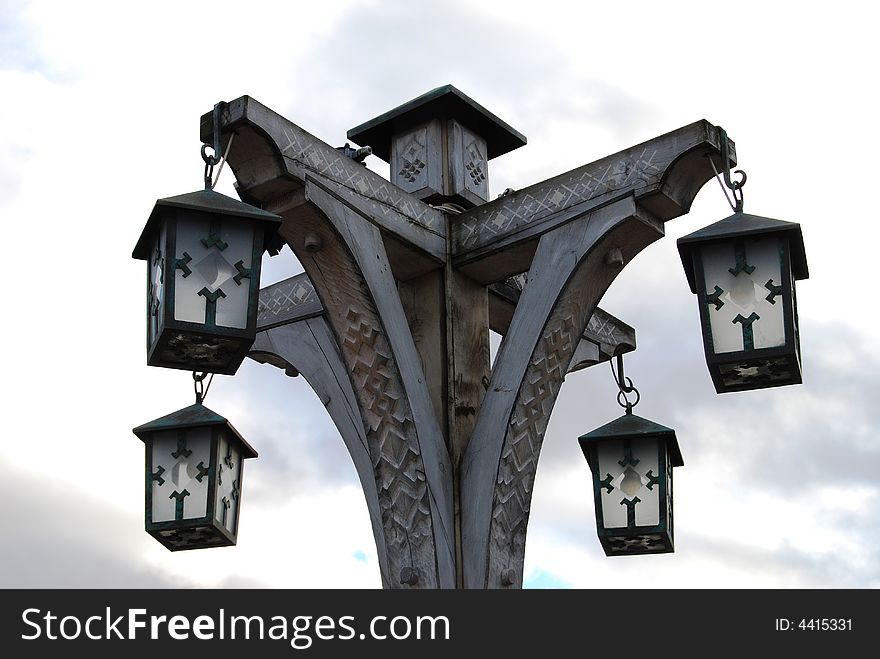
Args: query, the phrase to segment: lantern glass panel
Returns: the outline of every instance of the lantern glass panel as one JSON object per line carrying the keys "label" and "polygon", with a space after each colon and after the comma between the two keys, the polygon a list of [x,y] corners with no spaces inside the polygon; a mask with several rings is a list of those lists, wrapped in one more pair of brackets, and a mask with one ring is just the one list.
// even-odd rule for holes
{"label": "lantern glass panel", "polygon": [[603,548],[608,556],[673,552],[672,502],[672,467],[681,466],[683,462],[674,430],[627,412],[624,416],[580,437],[579,443],[591,468],[598,535]]}
{"label": "lantern glass panel", "polygon": [[744,240],[704,245],[701,250],[713,352],[717,354],[754,349],[778,347],[786,344],[782,277],[781,242],[777,237],[767,237],[760,239]]}
{"label": "lantern glass panel", "polygon": [[601,489],[601,499],[603,526],[607,528],[625,528],[629,526],[657,526],[660,522],[660,488],[657,480],[660,473],[658,440],[654,438],[600,442],[597,448],[598,469],[601,479],[611,484],[610,492],[606,486]]}
{"label": "lantern glass panel", "polygon": [[234,536],[237,532],[238,509],[241,495],[241,482],[242,464],[241,455],[235,443],[224,434],[220,438],[219,444],[217,486],[215,496],[214,514],[215,520]]}
{"label": "lantern glass panel", "polygon": [[157,433],[151,445],[152,481],[152,523],[180,520],[204,518],[207,513],[209,470],[211,462],[211,428],[198,428]]}
{"label": "lantern glass panel", "polygon": [[164,321],[165,283],[165,256],[164,251],[166,242],[166,227],[163,225],[151,250],[149,264],[149,303],[148,346],[152,345]]}
{"label": "lantern glass panel", "polygon": [[248,222],[234,218],[212,219],[203,215],[185,214],[177,222],[174,318],[179,321],[242,329],[247,328],[252,257],[254,250],[254,229]]}
{"label": "lantern glass panel", "polygon": [[133,429],[133,433],[146,443],[146,530],[171,551],[188,549],[234,545],[236,541],[242,486],[243,460],[258,455],[225,419],[198,403]]}

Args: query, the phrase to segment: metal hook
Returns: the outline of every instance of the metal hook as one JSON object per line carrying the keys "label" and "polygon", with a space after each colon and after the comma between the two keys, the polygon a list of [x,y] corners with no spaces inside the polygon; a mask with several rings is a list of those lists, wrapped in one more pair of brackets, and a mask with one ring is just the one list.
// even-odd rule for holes
{"label": "metal hook", "polygon": [[742,176],[741,180],[737,181],[732,180],[730,174],[730,165],[729,144],[727,134],[723,127],[718,127],[722,164],[722,173],[725,185],[732,191],[735,203],[730,203],[736,213],[742,212],[744,198],[742,189],[747,181],[747,176],[745,172],[739,168],[733,172]]}
{"label": "metal hook", "polygon": [[[616,355],[617,367],[617,372],[615,376],[619,389],[624,393],[631,393],[634,389],[633,384],[631,379],[625,376],[623,358],[623,353]],[[614,372],[613,365],[612,366],[612,372]]]}
{"label": "metal hook", "polygon": [[203,382],[208,375],[207,371],[200,374],[193,370],[192,375],[194,382],[194,387],[197,405],[202,403],[207,393],[213,379],[213,373],[211,373],[206,387]]}
{"label": "metal hook", "polygon": [[201,148],[201,156],[205,163],[205,189],[208,190],[213,188],[212,180],[213,168],[222,160],[220,142],[220,116],[221,110],[225,103],[221,101],[215,104],[212,117],[213,123],[213,142],[212,146],[214,154],[209,156],[206,150],[209,145],[203,144]]}
{"label": "metal hook", "polygon": [[[637,405],[640,400],[640,394],[630,378],[624,375],[623,354],[616,354],[617,372],[615,372],[614,363],[609,361],[617,385],[619,389],[617,397],[617,401],[620,406],[626,408],[626,413],[630,414],[633,406]],[[626,395],[630,393],[635,393],[636,397],[635,402],[630,402]]]}

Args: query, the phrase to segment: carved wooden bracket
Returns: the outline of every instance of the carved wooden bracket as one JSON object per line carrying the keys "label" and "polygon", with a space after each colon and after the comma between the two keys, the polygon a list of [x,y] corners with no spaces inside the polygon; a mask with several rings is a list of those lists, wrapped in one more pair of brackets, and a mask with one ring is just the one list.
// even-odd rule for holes
{"label": "carved wooden bracket", "polygon": [[[350,451],[366,496],[380,558],[383,586],[391,588],[520,587],[533,480],[547,423],[566,373],[635,348],[635,330],[596,307],[603,294],[625,264],[663,233],[663,222],[687,212],[699,188],[714,175],[707,156],[720,154],[717,129],[704,120],[456,215],[447,213],[407,193],[247,96],[228,103],[221,114],[222,135],[237,134],[229,159],[242,199],[284,217],[280,233],[307,272],[261,291],[259,337],[250,356],[304,376],[322,399]],[[505,335],[493,368],[489,365],[488,328]],[[202,116],[202,139],[211,139],[212,113]]]}

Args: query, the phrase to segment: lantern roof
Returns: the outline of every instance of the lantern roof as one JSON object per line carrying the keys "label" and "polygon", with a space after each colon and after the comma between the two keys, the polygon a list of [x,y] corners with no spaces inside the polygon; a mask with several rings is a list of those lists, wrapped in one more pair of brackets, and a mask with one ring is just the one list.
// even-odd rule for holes
{"label": "lantern roof", "polygon": [[486,140],[488,160],[525,145],[527,141],[525,136],[456,88],[449,84],[434,89],[348,131],[346,136],[358,144],[371,146],[373,154],[390,163],[390,151],[393,135],[435,119],[454,119]]}
{"label": "lantern roof", "polygon": [[758,237],[762,235],[781,234],[789,239],[792,274],[796,280],[807,279],[809,275],[803,238],[800,224],[738,212],[679,239],[677,243],[688,282],[693,293],[697,293],[693,260],[693,249],[697,244],[746,237]]}
{"label": "lantern roof", "polygon": [[235,428],[231,425],[227,419],[201,404],[197,403],[134,428],[133,433],[145,442],[151,433],[157,432],[188,428],[218,425],[226,428],[241,442],[243,457],[248,458],[257,457],[257,451],[251,447]]}
{"label": "lantern roof", "polygon": [[582,448],[586,442],[629,438],[636,439],[655,437],[664,439],[668,450],[671,464],[675,467],[683,466],[683,460],[674,430],[667,427],[628,412],[622,416],[594,430],[579,437]]}
{"label": "lantern roof", "polygon": [[132,254],[133,258],[144,260],[149,259],[154,234],[166,208],[179,208],[223,215],[231,217],[239,217],[267,223],[271,229],[265,237],[264,243],[283,221],[281,217],[209,189],[184,194],[157,200]]}

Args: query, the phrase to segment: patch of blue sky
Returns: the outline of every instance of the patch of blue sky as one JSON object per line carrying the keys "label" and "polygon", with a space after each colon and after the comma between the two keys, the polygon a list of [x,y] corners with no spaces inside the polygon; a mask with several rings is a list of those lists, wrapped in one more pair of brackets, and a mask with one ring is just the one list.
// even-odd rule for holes
{"label": "patch of blue sky", "polygon": [[538,568],[533,570],[526,577],[523,584],[523,588],[534,589],[567,589],[572,588],[571,583],[547,571]]}

